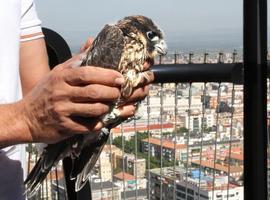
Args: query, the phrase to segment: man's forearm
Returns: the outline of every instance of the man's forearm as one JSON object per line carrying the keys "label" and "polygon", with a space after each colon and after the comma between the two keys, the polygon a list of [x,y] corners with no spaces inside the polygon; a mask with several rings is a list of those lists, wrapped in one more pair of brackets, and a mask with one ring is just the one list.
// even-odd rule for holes
{"label": "man's forearm", "polygon": [[18,102],[16,103],[8,104],[4,104],[0,105],[0,114],[1,112],[0,119],[0,149],[11,145],[22,143],[26,143],[31,142],[31,136],[24,113],[22,102]]}
{"label": "man's forearm", "polygon": [[22,86],[22,91],[24,97],[36,84],[40,79],[50,71],[46,49],[46,47],[45,42],[43,38],[40,38],[40,39],[24,42],[21,43],[20,52],[20,75]]}

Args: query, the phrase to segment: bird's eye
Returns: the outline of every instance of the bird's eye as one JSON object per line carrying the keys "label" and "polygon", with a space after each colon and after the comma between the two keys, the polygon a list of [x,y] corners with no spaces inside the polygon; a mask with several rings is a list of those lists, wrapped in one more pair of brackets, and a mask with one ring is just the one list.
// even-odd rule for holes
{"label": "bird's eye", "polygon": [[148,39],[152,41],[158,41],[159,39],[159,38],[156,33],[152,31],[148,31],[147,34]]}

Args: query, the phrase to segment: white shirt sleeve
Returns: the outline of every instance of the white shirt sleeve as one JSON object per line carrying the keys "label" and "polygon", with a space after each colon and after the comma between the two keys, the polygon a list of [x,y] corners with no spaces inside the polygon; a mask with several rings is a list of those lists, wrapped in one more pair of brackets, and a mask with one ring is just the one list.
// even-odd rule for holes
{"label": "white shirt sleeve", "polygon": [[21,5],[21,22],[20,26],[21,32],[21,36],[20,38],[21,42],[40,38],[44,36],[42,32],[41,26],[41,22],[37,15],[34,2],[32,1],[34,0],[21,0],[22,4]]}

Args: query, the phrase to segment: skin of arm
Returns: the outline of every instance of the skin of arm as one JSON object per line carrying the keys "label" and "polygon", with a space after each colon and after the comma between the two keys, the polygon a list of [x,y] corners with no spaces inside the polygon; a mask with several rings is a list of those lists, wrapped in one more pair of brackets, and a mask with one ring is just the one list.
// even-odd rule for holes
{"label": "skin of arm", "polygon": [[[43,76],[49,72],[48,58],[44,38],[39,38],[39,39],[23,42],[21,42],[20,47],[20,70],[20,76],[22,88],[22,95],[25,96],[36,84]],[[22,113],[23,111],[21,102],[19,102],[10,104],[0,105],[0,109],[2,114],[0,116],[0,125],[1,129],[0,140],[0,148],[2,148],[13,144],[29,142],[25,136],[29,131],[27,126],[25,123],[25,118]]]}
{"label": "skin of arm", "polygon": [[50,71],[45,43],[44,38],[38,38],[40,39],[30,40],[32,41],[21,42],[20,49],[20,75],[22,87],[23,96],[25,96],[36,84],[42,77]]}

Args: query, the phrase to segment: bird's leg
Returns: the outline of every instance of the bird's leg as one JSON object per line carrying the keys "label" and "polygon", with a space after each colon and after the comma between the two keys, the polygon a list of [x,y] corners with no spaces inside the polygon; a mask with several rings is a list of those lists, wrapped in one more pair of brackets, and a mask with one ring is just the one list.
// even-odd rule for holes
{"label": "bird's leg", "polygon": [[125,81],[123,85],[122,84],[121,93],[123,97],[124,98],[128,98],[131,94],[133,90],[133,88],[137,87],[140,82],[144,80],[146,80],[148,82],[150,81],[150,77],[148,73],[150,71],[141,72],[140,70],[139,72],[135,69],[131,69],[127,71],[128,72],[124,74]]}
{"label": "bird's leg", "polygon": [[145,67],[141,64],[137,64],[135,67],[135,70],[138,72],[142,72],[144,68]]}
{"label": "bird's leg", "polygon": [[135,78],[134,79],[133,83],[133,87],[135,87],[141,82],[144,80],[147,82],[150,82],[150,77],[148,73],[150,71],[144,71],[146,72],[141,72],[137,73]]}
{"label": "bird's leg", "polygon": [[125,81],[121,88],[121,94],[123,98],[124,99],[128,98],[131,94],[133,90],[132,81],[127,77],[125,77]]}
{"label": "bird's leg", "polygon": [[137,73],[135,69],[130,69],[126,71],[127,72],[123,74],[125,82],[124,80],[124,82],[121,88],[121,94],[124,99],[129,97],[132,93],[134,85],[134,81],[137,77],[136,76]]}

